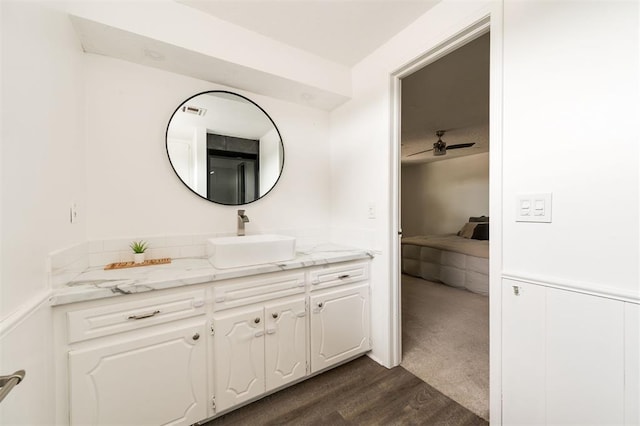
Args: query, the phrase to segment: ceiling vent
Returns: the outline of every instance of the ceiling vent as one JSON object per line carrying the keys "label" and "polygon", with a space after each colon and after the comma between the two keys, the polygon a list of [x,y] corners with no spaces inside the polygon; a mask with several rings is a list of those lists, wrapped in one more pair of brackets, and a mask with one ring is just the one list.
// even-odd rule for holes
{"label": "ceiling vent", "polygon": [[181,109],[183,112],[193,114],[200,116],[204,116],[206,112],[206,109],[192,106],[183,106]]}

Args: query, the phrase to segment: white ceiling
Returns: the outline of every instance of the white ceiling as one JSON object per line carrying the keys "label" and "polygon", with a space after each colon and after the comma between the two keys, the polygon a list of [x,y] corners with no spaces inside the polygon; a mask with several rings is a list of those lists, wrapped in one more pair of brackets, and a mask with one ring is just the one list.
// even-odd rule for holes
{"label": "white ceiling", "polygon": [[[155,19],[160,22],[173,12],[179,15],[178,20],[189,36],[213,28],[219,33],[240,28],[247,34],[253,33],[292,49],[280,55],[281,61],[296,57],[294,50],[318,57],[318,67],[333,63],[348,76],[349,65],[357,63],[436,4],[437,0],[404,1],[400,0],[280,0],[175,0],[156,4],[164,7]],[[402,163],[433,161],[488,151],[489,38],[484,35],[402,80]],[[330,111],[348,99],[348,94],[330,87],[318,86],[316,80],[308,82],[281,76],[277,71],[289,63],[278,62],[279,66],[264,72],[252,67],[254,63],[231,62],[211,54],[199,45],[189,44],[193,40],[188,37],[176,44],[163,32],[158,40],[157,32],[149,31],[149,26],[131,25],[144,10],[120,7],[120,14],[88,13],[81,8],[70,14],[85,51],[109,56],[209,81]],[[430,148],[437,139],[434,133],[438,130],[447,130],[443,140],[448,144],[475,142],[475,147],[448,151],[446,156],[435,157],[430,153],[408,157],[413,153]],[[200,26],[189,32],[189,21],[195,19]],[[125,21],[113,18],[131,13],[135,16]],[[173,34],[181,27],[176,24],[166,34]],[[197,16],[212,19],[209,26]],[[256,56],[250,51],[245,51],[243,58]],[[226,47],[217,34],[218,47]],[[105,10],[113,13],[112,8],[122,4],[116,3]],[[313,60],[306,57],[304,61],[313,64]],[[329,65],[328,72],[336,71]],[[290,66],[301,65],[293,61]]]}
{"label": "white ceiling", "polygon": [[440,0],[379,0],[375,1],[355,0],[232,0],[175,0],[178,2],[281,42],[347,66],[352,66],[364,58],[436,4]]}
{"label": "white ceiling", "polygon": [[[438,3],[438,0],[373,0],[173,0],[180,3],[283,43],[350,67],[357,63]],[[489,36],[486,34],[411,75],[403,79],[401,157],[403,163],[418,163],[442,160],[489,151]],[[474,147],[447,151],[446,156],[434,156],[432,152],[414,156],[407,155],[431,148],[436,139],[436,130],[447,130],[443,140],[449,145],[475,141]]]}

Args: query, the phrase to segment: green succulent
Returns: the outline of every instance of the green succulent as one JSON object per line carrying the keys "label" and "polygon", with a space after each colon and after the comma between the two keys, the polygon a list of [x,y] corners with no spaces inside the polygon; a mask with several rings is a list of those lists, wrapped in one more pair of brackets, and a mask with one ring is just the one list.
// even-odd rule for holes
{"label": "green succulent", "polygon": [[130,244],[130,248],[134,251],[133,252],[138,254],[140,253],[144,253],[148,247],[148,244],[144,241],[140,240],[142,241],[135,241]]}

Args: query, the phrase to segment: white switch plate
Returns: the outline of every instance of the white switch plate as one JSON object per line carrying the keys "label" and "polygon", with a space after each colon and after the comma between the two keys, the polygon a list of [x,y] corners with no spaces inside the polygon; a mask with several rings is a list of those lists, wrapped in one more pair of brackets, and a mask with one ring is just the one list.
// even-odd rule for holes
{"label": "white switch plate", "polygon": [[72,224],[76,223],[78,214],[77,205],[75,202],[72,202],[70,208],[70,223]]}
{"label": "white switch plate", "polygon": [[518,194],[516,198],[516,222],[530,222],[551,223],[552,201],[552,193],[537,193],[535,194]]}
{"label": "white switch plate", "polygon": [[371,219],[375,219],[376,217],[376,212],[375,203],[369,203],[368,208],[368,218]]}

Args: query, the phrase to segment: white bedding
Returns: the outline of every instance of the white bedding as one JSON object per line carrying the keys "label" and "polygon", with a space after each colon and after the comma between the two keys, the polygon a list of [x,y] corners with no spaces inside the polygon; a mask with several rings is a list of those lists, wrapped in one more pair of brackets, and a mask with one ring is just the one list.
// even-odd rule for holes
{"label": "white bedding", "polygon": [[454,287],[463,288],[476,293],[488,295],[489,289],[489,263],[488,259],[489,253],[489,241],[472,240],[452,235],[440,235],[442,236],[408,237],[402,239],[402,272],[408,274],[432,281],[438,281]]}

